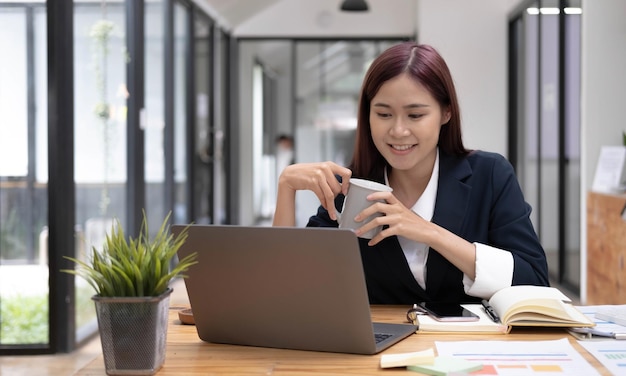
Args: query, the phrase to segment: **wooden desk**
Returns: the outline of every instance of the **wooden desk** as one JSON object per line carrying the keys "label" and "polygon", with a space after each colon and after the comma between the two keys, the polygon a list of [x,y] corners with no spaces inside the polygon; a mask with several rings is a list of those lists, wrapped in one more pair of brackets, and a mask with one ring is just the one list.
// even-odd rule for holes
{"label": "wooden desk", "polygon": [[[582,354],[585,359],[603,375],[610,375],[609,371],[581,347],[574,338],[561,329],[515,329],[508,335],[439,335],[419,334],[411,336],[381,353],[376,355],[358,355],[264,348],[206,343],[198,338],[195,326],[179,324],[177,312],[184,307],[171,307],[167,341],[166,360],[158,375],[187,375],[230,374],[301,375],[344,374],[349,373],[357,375],[388,374],[398,374],[417,375],[419,374],[402,368],[382,370],[379,366],[381,354],[386,353],[390,354],[420,351],[432,348],[436,351],[435,340],[549,340],[568,338],[573,347]],[[386,322],[403,322],[408,307],[390,306],[372,306],[372,315],[375,321]],[[102,354],[75,375],[106,375]]]}

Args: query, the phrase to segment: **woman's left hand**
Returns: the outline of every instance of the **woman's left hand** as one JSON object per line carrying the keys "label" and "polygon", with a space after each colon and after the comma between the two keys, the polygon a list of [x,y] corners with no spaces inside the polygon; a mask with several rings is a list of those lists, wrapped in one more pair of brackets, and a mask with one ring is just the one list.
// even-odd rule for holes
{"label": "woman's left hand", "polygon": [[476,249],[474,244],[421,217],[416,213],[409,209],[390,192],[378,192],[367,196],[368,200],[384,200],[384,202],[375,202],[356,216],[355,221],[363,220],[376,213],[384,214],[366,223],[356,231],[357,236],[379,226],[387,226],[368,242],[368,246],[373,246],[388,237],[396,235],[421,243],[433,248],[470,278],[474,280],[476,272],[475,266],[476,260]]}
{"label": "woman's left hand", "polygon": [[379,226],[389,226],[378,233],[375,237],[371,239],[368,245],[372,246],[378,243],[385,238],[390,236],[397,235],[422,243],[429,244],[429,236],[432,232],[432,224],[424,219],[401,203],[391,192],[379,192],[368,195],[367,199],[371,201],[384,201],[382,202],[375,202],[356,216],[355,221],[361,221],[376,213],[380,213],[383,215],[376,217],[355,231],[357,235],[363,234],[372,229]]}

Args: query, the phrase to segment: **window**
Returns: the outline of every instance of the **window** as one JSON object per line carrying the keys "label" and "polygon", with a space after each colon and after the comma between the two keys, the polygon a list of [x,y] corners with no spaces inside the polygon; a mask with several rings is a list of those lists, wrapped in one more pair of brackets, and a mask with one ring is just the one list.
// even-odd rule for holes
{"label": "window", "polygon": [[47,116],[47,75],[46,8],[40,5],[13,5],[0,4],[0,48],[6,52],[0,62],[0,206],[0,349],[18,347],[47,348],[49,343],[48,289],[47,204],[48,193]]}
{"label": "window", "polygon": [[510,158],[515,166],[527,200],[533,208],[532,220],[547,254],[550,277],[559,283],[577,290],[580,284],[580,139],[580,30],[581,26],[580,1],[567,1],[546,0],[525,2],[518,13],[510,21],[510,129],[509,134]]}

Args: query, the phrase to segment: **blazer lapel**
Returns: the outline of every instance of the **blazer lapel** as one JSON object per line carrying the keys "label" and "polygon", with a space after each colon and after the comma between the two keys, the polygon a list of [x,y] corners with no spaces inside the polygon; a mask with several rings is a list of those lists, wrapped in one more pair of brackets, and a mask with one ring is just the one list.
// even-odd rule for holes
{"label": "blazer lapel", "polygon": [[[456,234],[462,234],[462,225],[466,217],[470,194],[472,187],[465,183],[466,178],[472,174],[472,170],[466,159],[452,157],[440,151],[440,165],[438,190],[432,222]],[[453,272],[454,266],[435,250],[431,248],[428,256],[426,290],[431,297],[436,295],[447,273]]]}
{"label": "blazer lapel", "polygon": [[407,261],[397,237],[393,236],[379,243],[381,249],[377,251],[381,258],[380,262],[386,262],[388,273],[398,280],[399,285],[405,286],[407,290],[414,294],[419,295],[421,301],[429,300],[428,295],[424,290],[417,282],[411,271]]}

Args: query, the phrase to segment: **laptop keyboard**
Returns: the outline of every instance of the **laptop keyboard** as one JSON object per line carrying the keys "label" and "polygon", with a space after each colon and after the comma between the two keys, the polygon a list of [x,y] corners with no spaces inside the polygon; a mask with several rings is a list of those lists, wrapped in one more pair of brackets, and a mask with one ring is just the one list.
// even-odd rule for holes
{"label": "laptop keyboard", "polygon": [[381,333],[375,333],[375,343],[379,343],[392,336],[391,334]]}

